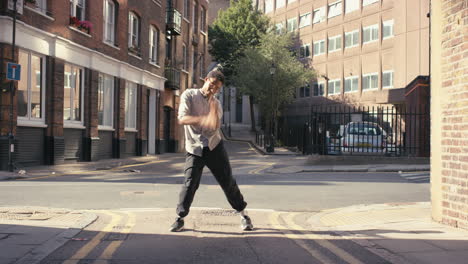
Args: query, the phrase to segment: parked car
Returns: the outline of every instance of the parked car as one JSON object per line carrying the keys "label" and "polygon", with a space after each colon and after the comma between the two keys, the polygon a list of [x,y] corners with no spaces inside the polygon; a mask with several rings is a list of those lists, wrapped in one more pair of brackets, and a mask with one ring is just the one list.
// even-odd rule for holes
{"label": "parked car", "polygon": [[364,153],[377,154],[386,154],[387,152],[386,144],[387,140],[387,133],[376,123],[364,121],[359,122],[351,122],[341,127],[339,133],[338,137],[340,140],[341,152],[344,154],[351,154],[355,152],[360,154]]}

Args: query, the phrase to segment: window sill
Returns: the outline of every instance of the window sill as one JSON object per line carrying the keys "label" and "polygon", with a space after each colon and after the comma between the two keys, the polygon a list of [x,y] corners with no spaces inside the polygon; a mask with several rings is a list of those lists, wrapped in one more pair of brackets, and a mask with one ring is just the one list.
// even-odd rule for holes
{"label": "window sill", "polygon": [[322,54],[316,54],[312,56],[315,57],[316,57],[324,55],[326,53],[320,53]]}
{"label": "window sill", "polygon": [[358,47],[360,45],[354,45],[350,46],[344,48],[347,49]]}
{"label": "window sill", "polygon": [[153,0],[151,1],[160,7],[162,7],[162,3],[161,5],[160,1]]}
{"label": "window sill", "polygon": [[42,12],[35,8],[30,7],[26,5],[25,4],[24,8],[31,11],[44,17],[52,21],[55,21],[55,18],[54,18],[50,16],[49,16],[43,12]]}
{"label": "window sill", "polygon": [[180,71],[186,74],[188,74],[190,73],[186,70],[183,69]]}
{"label": "window sill", "polygon": [[392,39],[394,36],[393,34],[392,36],[388,36],[383,38],[382,40]]}
{"label": "window sill", "polygon": [[191,23],[189,19],[190,18],[183,17],[183,20],[187,22],[189,25]]}
{"label": "window sill", "polygon": [[101,131],[115,131],[115,129],[111,127],[105,126],[98,126],[98,130]]}
{"label": "window sill", "polygon": [[79,123],[75,123],[64,121],[64,129],[86,129],[86,127],[82,125],[84,124]]}
{"label": "window sill", "polygon": [[335,93],[331,94],[328,94],[328,96],[338,96],[342,94],[340,93]]}
{"label": "window sill", "polygon": [[374,43],[378,41],[378,39],[374,40],[372,40],[367,42],[363,42],[363,45]]}
{"label": "window sill", "polygon": [[133,128],[126,128],[125,127],[124,132],[135,133],[137,133],[139,131]]}
{"label": "window sill", "polygon": [[48,126],[42,122],[41,121],[35,122],[37,121],[24,120],[18,119],[17,124],[17,126],[26,127],[32,127],[43,128],[47,128]]}
{"label": "window sill", "polygon": [[120,50],[120,48],[116,46],[112,43],[105,41],[103,41],[104,44],[117,50]]}
{"label": "window sill", "polygon": [[370,88],[366,89],[361,90],[364,92],[372,91],[376,91],[379,89],[377,88]]}
{"label": "window sill", "polygon": [[396,87],[392,86],[385,86],[387,87],[382,87],[382,89],[393,89]]}
{"label": "window sill", "polygon": [[329,54],[334,53],[342,50],[340,49],[335,49],[337,50],[328,51]]}
{"label": "window sill", "polygon": [[138,57],[140,56],[133,54],[135,53],[129,52],[128,51],[128,55],[138,59],[141,60],[142,60],[142,57]]}
{"label": "window sill", "polygon": [[69,26],[68,28],[87,37],[92,38],[92,37],[91,35],[81,31],[73,27]]}
{"label": "window sill", "polygon": [[200,32],[202,35],[207,36],[207,33],[205,31],[201,30],[200,31]]}
{"label": "window sill", "polygon": [[149,64],[158,68],[161,68],[161,66],[159,66],[159,65],[155,63],[150,61]]}
{"label": "window sill", "polygon": [[359,91],[357,90],[353,91],[346,91],[343,93],[348,94],[356,93]]}

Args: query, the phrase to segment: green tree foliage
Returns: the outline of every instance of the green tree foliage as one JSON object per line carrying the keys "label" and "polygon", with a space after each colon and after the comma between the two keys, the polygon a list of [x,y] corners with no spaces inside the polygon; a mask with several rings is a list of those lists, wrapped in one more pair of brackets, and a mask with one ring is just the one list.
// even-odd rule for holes
{"label": "green tree foliage", "polygon": [[229,8],[223,11],[220,11],[217,18],[209,28],[209,42],[210,46],[209,51],[213,58],[223,66],[223,71],[229,82],[238,59],[242,57],[245,48],[257,46],[261,35],[266,32],[269,26],[269,21],[268,17],[253,8],[252,4],[252,0],[239,0],[237,1],[231,0]]}
{"label": "green tree foliage", "polygon": [[[294,93],[296,89],[310,83],[315,76],[315,72],[297,60],[297,58],[292,50],[293,39],[291,34],[279,35],[270,32],[261,36],[259,47],[253,48],[247,48],[243,57],[239,61],[235,68],[234,85],[240,89],[243,94],[252,96],[260,107],[261,114],[268,121],[277,116],[280,109],[285,105],[291,102]],[[274,74],[270,73],[270,68],[275,68]]]}

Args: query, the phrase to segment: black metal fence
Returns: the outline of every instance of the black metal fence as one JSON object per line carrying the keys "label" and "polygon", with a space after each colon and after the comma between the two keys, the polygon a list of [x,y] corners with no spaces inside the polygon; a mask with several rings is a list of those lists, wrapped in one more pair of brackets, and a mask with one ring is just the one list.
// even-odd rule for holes
{"label": "black metal fence", "polygon": [[299,116],[283,116],[278,121],[278,129],[275,134],[278,142],[287,147],[295,147],[304,154],[341,155],[376,155],[428,157],[430,153],[430,127],[429,108],[422,106],[412,108],[402,107],[311,107],[310,112]]}

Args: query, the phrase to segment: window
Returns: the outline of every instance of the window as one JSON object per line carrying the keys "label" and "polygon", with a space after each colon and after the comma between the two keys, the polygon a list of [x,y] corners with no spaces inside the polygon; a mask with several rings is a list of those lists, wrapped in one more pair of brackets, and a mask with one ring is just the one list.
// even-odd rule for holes
{"label": "window", "polygon": [[362,5],[365,6],[378,2],[380,1],[378,0],[363,0],[363,1]]}
{"label": "window", "polygon": [[110,44],[114,45],[115,43],[115,26],[116,10],[114,2],[111,0],[105,0],[104,3],[104,41]]}
{"label": "window", "polygon": [[394,86],[393,78],[394,72],[392,71],[384,71],[382,75],[382,87],[385,88],[393,88]]}
{"label": "window", "polygon": [[192,18],[193,32],[197,32],[198,30],[198,20],[197,11],[198,7],[197,6],[197,2],[193,2]]}
{"label": "window", "polygon": [[378,25],[374,25],[370,26],[363,28],[363,44],[375,41],[379,40],[378,39]]}
{"label": "window", "polygon": [[64,110],[63,114],[64,120],[69,121],[73,121],[77,122],[82,123],[82,113],[83,79],[83,69],[78,67],[67,64],[65,64],[64,73]]}
{"label": "window", "polygon": [[310,25],[311,23],[311,13],[307,13],[302,15],[299,17],[299,28],[302,28]]}
{"label": "window", "polygon": [[286,0],[276,0],[276,9],[278,9],[284,7],[286,4]]}
{"label": "window", "polygon": [[125,92],[125,129],[132,130],[136,130],[137,126],[137,83],[128,82],[126,83]]}
{"label": "window", "polygon": [[299,90],[299,97],[301,98],[306,97],[310,97],[310,84],[305,85],[304,87],[300,87]]}
{"label": "window", "polygon": [[337,1],[339,2],[332,3],[328,5],[328,18],[330,18],[341,15],[342,11],[342,3],[341,1]]}
{"label": "window", "polygon": [[45,81],[44,79],[45,75],[44,68],[45,70],[45,62],[44,58],[30,52],[20,50],[19,53],[18,63],[22,65],[21,70],[21,79],[18,83],[17,98],[17,109],[18,121],[32,121],[44,123],[44,119]]}
{"label": "window", "polygon": [[113,115],[114,93],[114,78],[115,77],[103,74],[99,74],[98,93],[98,120],[99,128],[103,128],[112,129],[113,127]]}
{"label": "window", "polygon": [[47,14],[47,0],[37,0],[35,1],[36,7],[40,12],[41,12],[45,14],[46,12]]}
{"label": "window", "polygon": [[359,9],[360,0],[345,0],[345,13],[349,13],[355,11]]}
{"label": "window", "polygon": [[333,95],[340,94],[341,92],[341,80],[337,79],[338,80],[329,80],[328,83],[328,95]]}
{"label": "window", "polygon": [[345,89],[344,87],[345,93],[351,92],[355,92],[358,91],[358,81],[359,77],[357,76],[350,76],[352,77],[345,78]]}
{"label": "window", "polygon": [[378,87],[378,73],[373,73],[369,74],[363,75],[362,80],[362,88],[363,92],[365,90],[377,89]]}
{"label": "window", "polygon": [[384,21],[383,24],[383,39],[390,38],[394,36],[394,34],[393,30],[394,22],[393,20],[388,20],[390,21]]}
{"label": "window", "polygon": [[292,18],[287,20],[287,28],[288,32],[292,32],[296,30],[297,30],[298,25],[297,24],[297,18]]}
{"label": "window", "polygon": [[184,18],[187,18],[188,20],[190,12],[189,11],[190,6],[189,5],[189,0],[184,0],[183,14]]}
{"label": "window", "polygon": [[283,34],[284,32],[284,24],[282,23],[277,23],[275,26],[275,30],[276,34]]}
{"label": "window", "polygon": [[346,32],[345,35],[345,48],[348,48],[353,47],[358,45],[359,41],[359,30],[357,30],[350,32]]}
{"label": "window", "polygon": [[202,32],[206,32],[206,12],[205,8],[201,7],[200,16],[200,29]]}
{"label": "window", "polygon": [[192,75],[193,83],[196,84],[197,82],[196,78],[197,74],[197,65],[196,63],[197,59],[197,55],[196,51],[192,48]]}
{"label": "window", "polygon": [[273,11],[274,4],[274,0],[265,0],[265,13],[268,13]]}
{"label": "window", "polygon": [[158,65],[159,59],[158,49],[159,45],[159,31],[156,27],[152,26],[150,26],[150,34],[149,39],[150,53],[149,51],[150,57],[150,63],[153,63]]}
{"label": "window", "polygon": [[313,52],[314,56],[320,55],[324,53],[325,53],[325,40],[322,40],[314,42]]}
{"label": "window", "polygon": [[300,47],[299,56],[301,58],[310,57],[310,44],[305,44],[307,45],[304,45]]}
{"label": "window", "polygon": [[199,66],[200,64],[199,70],[200,68],[199,73],[200,75],[199,76],[200,78],[204,78],[205,76],[205,61],[204,63],[205,58],[204,54],[199,57]]}
{"label": "window", "polygon": [[183,66],[182,64],[183,70],[187,71],[188,67],[188,53],[187,48],[185,44],[183,44],[182,48],[182,52]]}
{"label": "window", "polygon": [[139,47],[139,38],[140,22],[139,18],[134,13],[130,12],[129,15],[129,21],[128,40],[128,47],[134,49]]}
{"label": "window", "polygon": [[336,51],[341,50],[342,46],[342,37],[340,34],[339,36],[335,36],[328,39],[328,50],[329,52],[333,52]]}
{"label": "window", "polygon": [[324,96],[324,82],[318,82],[320,83],[315,83],[314,86],[314,94],[312,95],[317,96]]}
{"label": "window", "polygon": [[313,12],[313,24],[320,23],[324,21],[325,21],[325,7],[320,7],[322,8],[316,9]]}
{"label": "window", "polygon": [[70,16],[75,17],[79,20],[85,20],[85,0],[70,0]]}

